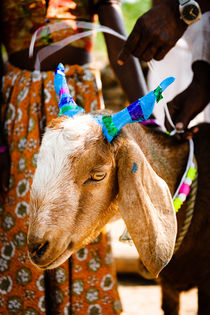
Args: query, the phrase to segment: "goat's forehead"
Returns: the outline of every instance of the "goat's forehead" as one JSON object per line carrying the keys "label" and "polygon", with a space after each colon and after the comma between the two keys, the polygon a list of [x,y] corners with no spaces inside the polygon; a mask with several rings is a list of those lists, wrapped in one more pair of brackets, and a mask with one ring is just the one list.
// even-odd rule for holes
{"label": "goat's forehead", "polygon": [[99,139],[102,135],[102,131],[101,126],[97,124],[91,116],[92,115],[84,115],[80,116],[77,116],[73,118],[67,118],[59,122],[52,128],[48,128],[43,138],[41,150],[43,149],[53,150],[69,151],[67,154],[71,154],[78,150],[79,148],[83,148],[85,144],[89,141],[93,141]]}
{"label": "goat's forehead", "polygon": [[99,127],[95,120],[93,118],[90,114],[85,114],[87,115],[77,115],[72,118],[68,117],[70,118],[65,119],[60,123],[60,127],[63,127],[63,129],[71,132],[77,135],[78,133],[81,134],[86,133],[86,131],[89,131],[97,126]]}
{"label": "goat's forehead", "polygon": [[33,187],[39,190],[39,187],[52,187],[58,184],[58,179],[63,177],[66,173],[67,170],[71,169],[70,157],[79,157],[83,155],[87,152],[88,143],[93,143],[93,142],[103,138],[101,127],[96,123],[90,115],[86,115],[73,118],[59,119],[54,123],[52,127],[48,127],[43,138],[38,157],[37,166],[33,182]]}

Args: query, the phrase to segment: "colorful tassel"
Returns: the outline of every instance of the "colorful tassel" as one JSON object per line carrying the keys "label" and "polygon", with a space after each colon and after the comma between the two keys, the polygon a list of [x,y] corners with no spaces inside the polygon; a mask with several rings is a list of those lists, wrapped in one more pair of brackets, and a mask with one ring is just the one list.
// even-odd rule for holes
{"label": "colorful tassel", "polygon": [[193,166],[191,166],[188,171],[186,177],[183,182],[178,192],[178,193],[177,197],[173,200],[173,204],[176,212],[180,209],[183,203],[186,199],[190,192],[190,187],[195,177],[197,171],[195,167]]}

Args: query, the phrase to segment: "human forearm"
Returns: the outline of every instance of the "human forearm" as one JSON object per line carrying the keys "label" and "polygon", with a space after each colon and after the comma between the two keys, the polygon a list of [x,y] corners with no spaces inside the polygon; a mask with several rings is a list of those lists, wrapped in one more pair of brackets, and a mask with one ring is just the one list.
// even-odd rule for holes
{"label": "human forearm", "polygon": [[[121,64],[125,62],[131,54],[137,57],[141,60],[148,61],[152,59],[161,60],[176,43],[183,34],[187,28],[189,23],[192,23],[192,14],[190,12],[191,18],[186,19],[186,17],[180,18],[179,5],[179,0],[157,0],[152,8],[144,14],[140,16],[128,38],[124,47],[119,56],[119,60]],[[210,0],[201,0],[197,2],[200,4],[202,14],[210,9]],[[196,16],[196,22],[199,18]]]}
{"label": "human forearm", "polygon": [[168,107],[173,121],[175,124],[177,129],[186,129],[191,120],[204,109],[209,102],[210,98],[209,99],[210,79],[210,64],[204,61],[199,60],[194,63],[192,67],[193,72],[193,76],[192,81],[188,87],[182,92],[176,96],[173,100],[168,103]]}
{"label": "human forearm", "polygon": [[4,141],[3,138],[3,131],[2,114],[2,104],[3,100],[2,97],[2,85],[3,69],[3,63],[2,48],[0,43],[0,146],[2,145]]}
{"label": "human forearm", "polygon": [[207,61],[200,60],[196,60],[192,65],[193,75],[193,79],[192,81],[197,83],[200,87],[199,90],[199,94],[201,94],[201,106],[205,107],[209,102],[210,100],[209,92],[210,86],[210,63],[205,62]]}
{"label": "human forearm", "polygon": [[132,57],[129,58],[127,62],[123,66],[119,66],[116,62],[117,56],[115,60],[115,61],[111,63],[113,69],[119,82],[125,93],[130,103],[132,103],[133,102],[147,93],[147,88],[143,73],[139,62],[136,58]]}
{"label": "human forearm", "polygon": [[1,115],[2,111],[2,105],[3,101],[2,94],[2,87],[3,67],[3,60],[2,56],[1,43],[0,46],[0,175],[1,173],[0,180],[0,203],[4,200],[5,196],[5,194],[8,190],[9,184],[9,169],[10,161],[9,152],[6,143],[6,141],[3,130],[3,123]]}
{"label": "human forearm", "polygon": [[[153,0],[153,5],[157,5],[156,4],[165,2],[166,3],[172,8],[177,10],[179,13],[179,0]],[[208,0],[195,0],[199,5],[201,9],[202,13],[206,12],[210,10],[210,1]]]}
{"label": "human forearm", "polygon": [[[113,35],[105,34],[105,39],[110,63],[130,103],[131,102],[144,95],[147,91],[146,85],[142,71],[138,60],[132,56],[129,58],[127,63],[123,66],[119,66],[117,62],[118,57],[119,53],[123,46],[125,41],[114,36]],[[115,4],[116,5],[104,5],[100,6],[98,11],[100,23],[111,28],[126,37],[126,34],[121,9],[119,5]]]}

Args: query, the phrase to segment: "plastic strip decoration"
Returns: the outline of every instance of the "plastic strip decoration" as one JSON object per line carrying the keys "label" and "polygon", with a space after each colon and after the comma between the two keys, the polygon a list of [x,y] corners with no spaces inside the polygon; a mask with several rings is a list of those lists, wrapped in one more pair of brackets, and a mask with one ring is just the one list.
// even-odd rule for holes
{"label": "plastic strip decoration", "polygon": [[102,126],[102,130],[104,135],[108,140],[110,142],[118,135],[123,126],[127,124],[127,123],[140,122],[144,121],[148,119],[152,113],[156,100],[158,103],[162,97],[163,99],[162,92],[175,80],[173,77],[169,77],[160,83],[160,84],[155,90],[150,92],[130,105],[126,108],[121,111],[110,116],[100,116],[96,117],[98,123]]}
{"label": "plastic strip decoration", "polygon": [[56,92],[59,98],[59,112],[58,116],[65,115],[71,117],[79,113],[85,113],[84,109],[76,104],[73,99],[69,92],[69,88],[68,88],[66,80],[64,71],[64,67],[62,63],[59,63],[59,64],[56,70],[54,80],[54,84]]}
{"label": "plastic strip decoration", "polygon": [[[102,128],[102,131],[107,140],[111,143],[114,138],[118,135],[123,126],[127,124],[127,123],[140,122],[147,120],[151,115],[156,101],[159,102],[162,97],[162,92],[175,80],[173,77],[169,77],[160,83],[160,84],[155,90],[150,92],[127,107],[119,112],[112,115],[92,116]],[[67,85],[64,73],[64,67],[60,62],[55,73],[55,78],[54,83],[56,92],[59,97],[59,116],[63,114],[72,117],[77,114],[84,113],[84,109],[76,105],[73,99],[70,95]]]}

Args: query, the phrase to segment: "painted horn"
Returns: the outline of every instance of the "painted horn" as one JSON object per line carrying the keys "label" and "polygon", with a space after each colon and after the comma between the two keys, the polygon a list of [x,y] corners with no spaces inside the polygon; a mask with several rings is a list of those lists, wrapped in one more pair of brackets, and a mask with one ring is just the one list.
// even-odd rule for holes
{"label": "painted horn", "polygon": [[84,109],[76,104],[73,99],[69,92],[69,88],[68,88],[64,72],[64,67],[62,63],[59,63],[59,64],[56,70],[54,78],[54,84],[56,92],[59,98],[59,116],[64,115],[72,117],[77,114],[80,113],[85,113]]}
{"label": "painted horn", "polygon": [[159,102],[163,98],[162,93],[175,79],[174,77],[169,77],[160,83],[160,84],[155,90],[150,92],[130,105],[126,108],[119,112],[109,116],[108,115],[95,117],[98,123],[102,126],[102,130],[104,135],[108,140],[110,142],[118,135],[123,126],[128,123],[139,122],[144,121],[148,119],[152,113],[155,103],[155,101]]}

